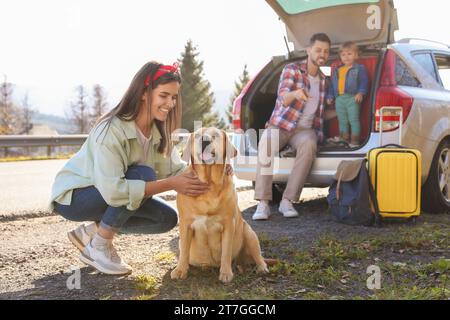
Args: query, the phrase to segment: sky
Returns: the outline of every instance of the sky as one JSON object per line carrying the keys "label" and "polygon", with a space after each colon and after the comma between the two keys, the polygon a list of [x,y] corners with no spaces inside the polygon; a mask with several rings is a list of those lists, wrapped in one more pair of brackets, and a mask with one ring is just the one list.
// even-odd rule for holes
{"label": "sky", "polygon": [[[255,74],[275,55],[284,55],[287,51],[283,38],[285,28],[265,0],[150,0],[142,1],[66,0],[62,1],[48,0],[0,0],[0,28],[2,35],[0,42],[0,77],[6,75],[9,82],[15,85],[15,99],[18,104],[28,91],[30,105],[41,112],[63,116],[75,94],[74,87],[81,84],[91,88],[96,82],[105,88],[110,106],[117,104],[134,75],[143,64],[151,60],[157,60],[170,65],[179,59],[186,43],[190,39],[197,46],[200,60],[204,61],[204,76],[210,83],[214,92],[231,92],[246,63],[251,76]],[[450,24],[445,6],[449,6],[445,0],[394,0],[398,13],[400,29],[396,34],[396,38],[415,37],[450,43],[448,32]]]}

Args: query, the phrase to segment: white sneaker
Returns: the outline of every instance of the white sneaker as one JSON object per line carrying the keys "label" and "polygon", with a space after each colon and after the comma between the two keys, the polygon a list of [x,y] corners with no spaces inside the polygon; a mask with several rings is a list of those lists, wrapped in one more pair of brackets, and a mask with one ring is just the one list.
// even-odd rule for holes
{"label": "white sneaker", "polygon": [[97,231],[97,226],[95,222],[94,222],[86,226],[84,223],[75,229],[68,232],[68,237],[71,242],[77,247],[80,252],[82,252],[87,244],[88,244]]}
{"label": "white sneaker", "polygon": [[279,210],[283,215],[284,217],[289,218],[294,218],[299,216],[299,215],[298,211],[294,208],[292,202],[288,200],[284,199],[280,202]]}
{"label": "white sneaker", "polygon": [[271,213],[269,205],[264,201],[260,201],[254,214],[252,218],[255,221],[269,220],[268,219]]}
{"label": "white sneaker", "polygon": [[327,139],[328,142],[333,143],[339,143],[343,141],[344,140],[340,138],[342,137],[336,136],[335,137]]}
{"label": "white sneaker", "polygon": [[95,248],[92,244],[92,241],[90,241],[81,253],[80,260],[86,264],[91,266],[103,273],[113,275],[123,275],[128,274],[132,272],[132,268],[121,259],[113,245],[112,241],[108,241],[103,245],[96,245]]}

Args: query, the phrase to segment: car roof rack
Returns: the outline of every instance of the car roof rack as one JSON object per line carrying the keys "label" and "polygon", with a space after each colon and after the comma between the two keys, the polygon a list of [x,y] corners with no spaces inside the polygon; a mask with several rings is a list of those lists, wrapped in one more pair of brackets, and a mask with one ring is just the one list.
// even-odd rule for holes
{"label": "car roof rack", "polygon": [[435,41],[418,38],[405,38],[395,42],[405,44],[409,44],[413,41],[417,41],[430,43],[437,44],[444,47],[448,49],[450,49],[450,46],[444,43]]}

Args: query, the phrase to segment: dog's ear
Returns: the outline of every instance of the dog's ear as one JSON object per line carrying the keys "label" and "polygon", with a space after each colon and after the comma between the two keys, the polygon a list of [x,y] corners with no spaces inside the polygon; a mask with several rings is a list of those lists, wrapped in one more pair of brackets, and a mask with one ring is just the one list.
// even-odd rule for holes
{"label": "dog's ear", "polygon": [[181,159],[186,162],[189,163],[191,157],[192,151],[193,133],[191,133],[187,141],[184,151],[183,151]]}
{"label": "dog's ear", "polygon": [[236,148],[231,142],[227,134],[224,130],[222,130],[223,136],[224,134],[226,153],[226,159],[231,159],[237,156],[238,152]]}

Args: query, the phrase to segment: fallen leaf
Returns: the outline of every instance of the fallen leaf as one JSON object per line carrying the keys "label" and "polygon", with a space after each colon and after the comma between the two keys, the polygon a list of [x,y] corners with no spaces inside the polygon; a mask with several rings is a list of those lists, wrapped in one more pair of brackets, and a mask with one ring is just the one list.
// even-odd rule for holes
{"label": "fallen leaf", "polygon": [[394,261],[393,266],[401,267],[405,267],[408,265],[406,263],[396,262],[395,263]]}
{"label": "fallen leaf", "polygon": [[303,289],[296,291],[295,294],[305,293],[308,291],[306,289]]}
{"label": "fallen leaf", "polygon": [[268,266],[273,266],[279,263],[279,260],[275,259],[271,259],[265,258],[264,260]]}

